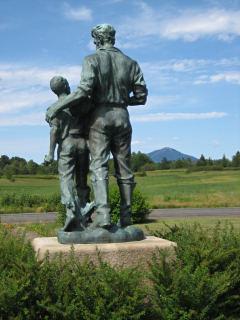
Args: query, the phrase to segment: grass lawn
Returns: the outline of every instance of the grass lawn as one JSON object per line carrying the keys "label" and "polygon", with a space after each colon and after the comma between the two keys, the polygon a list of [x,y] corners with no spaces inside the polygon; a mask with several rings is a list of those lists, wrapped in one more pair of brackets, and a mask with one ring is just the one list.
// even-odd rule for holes
{"label": "grass lawn", "polygon": [[200,224],[203,229],[209,229],[214,228],[220,221],[221,223],[220,228],[224,228],[225,223],[226,224],[232,224],[234,228],[235,229],[240,232],[240,218],[236,217],[237,218],[213,218],[208,217],[204,218],[169,218],[155,219],[157,220],[150,219],[146,221],[146,223],[139,224],[135,225],[137,226],[143,230],[145,234],[151,234],[156,230],[166,231],[168,228],[167,226],[173,227],[176,225],[179,227],[189,225]]}
{"label": "grass lawn", "polygon": [[3,194],[9,193],[22,194],[29,194],[34,195],[32,194],[43,195],[47,195],[56,193],[60,191],[58,178],[54,179],[44,179],[31,176],[30,177],[26,175],[27,176],[20,176],[22,177],[15,176],[15,181],[13,181],[13,182],[3,178],[0,179],[0,199]]}
{"label": "grass lawn", "polygon": [[193,172],[188,174],[183,170],[166,170],[162,171],[157,171],[147,172],[147,176],[143,177],[136,177],[137,187],[148,199],[152,208],[197,207],[229,207],[240,206],[240,170],[234,170],[210,171]]}
{"label": "grass lawn", "polygon": [[[240,206],[240,170],[205,171],[186,173],[186,169],[180,169],[176,170],[163,170],[147,172],[147,175],[143,177],[136,176],[137,187],[148,200],[152,208],[205,207],[236,207]],[[15,181],[10,181],[3,178],[0,179],[0,212],[1,210],[1,197],[7,194],[9,195],[13,194],[17,195],[24,194],[47,196],[54,194],[59,193],[59,179],[55,176],[50,177],[44,176],[29,176],[15,176]],[[117,184],[114,177],[110,175],[110,187]]]}
{"label": "grass lawn", "polygon": [[[236,231],[240,232],[240,218],[178,218],[164,218],[155,220],[151,219],[148,220],[144,223],[135,225],[142,229],[145,234],[154,234],[155,231],[160,231],[165,234],[169,230],[168,226],[173,227],[176,225],[180,228],[187,225],[191,226],[195,224],[200,224],[202,228],[207,230],[212,229],[221,221],[219,228],[224,229],[225,224],[231,224]],[[37,234],[41,236],[50,237],[57,236],[57,232],[61,225],[57,222],[48,222],[44,223],[26,223],[12,224],[2,223],[3,226],[9,229],[13,229],[22,231],[22,233],[24,229],[27,233],[34,233],[32,237],[37,237]]]}

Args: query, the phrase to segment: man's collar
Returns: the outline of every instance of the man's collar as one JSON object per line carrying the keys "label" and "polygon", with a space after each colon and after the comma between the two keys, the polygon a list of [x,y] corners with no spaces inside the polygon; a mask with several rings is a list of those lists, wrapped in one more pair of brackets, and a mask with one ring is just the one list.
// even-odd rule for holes
{"label": "man's collar", "polygon": [[97,51],[102,50],[108,51],[121,52],[118,48],[111,46],[112,47],[107,46],[103,46],[99,48],[98,47]]}

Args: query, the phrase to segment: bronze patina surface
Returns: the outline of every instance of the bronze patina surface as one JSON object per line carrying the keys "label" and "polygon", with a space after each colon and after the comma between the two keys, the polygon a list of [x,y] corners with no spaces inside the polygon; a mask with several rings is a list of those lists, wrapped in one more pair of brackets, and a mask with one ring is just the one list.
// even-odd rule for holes
{"label": "bronze patina surface", "polygon": [[[133,241],[136,233],[135,240],[139,240],[139,232],[135,227],[131,227],[131,215],[132,195],[135,184],[134,177],[130,164],[131,152],[131,139],[132,131],[127,106],[146,104],[147,90],[143,75],[138,63],[127,56],[114,46],[115,40],[115,30],[111,25],[101,24],[92,29],[92,33],[97,52],[84,58],[80,83],[77,89],[71,93],[67,94],[49,107],[46,114],[46,121],[51,122],[66,110],[71,109],[73,119],[69,122],[74,123],[79,113],[82,117],[85,112],[88,124],[89,148],[91,156],[91,181],[94,194],[94,199],[97,215],[92,224],[88,225],[92,208],[88,198],[86,181],[84,167],[87,161],[82,163],[83,181],[80,174],[77,179],[83,182],[81,186],[83,193],[77,191],[77,197],[75,203],[81,202],[80,210],[76,209],[77,205],[71,207],[72,212],[68,213],[67,208],[67,219],[63,230],[59,230],[59,241],[63,243],[71,238],[68,232],[83,232],[78,241],[87,241],[81,239],[84,232],[88,239],[90,233],[94,241],[88,243],[95,243],[103,238],[110,242]],[[112,225],[110,218],[110,213],[108,181],[108,160],[111,151],[114,161],[115,175],[119,187],[121,199],[120,208],[120,219],[117,227]],[[90,99],[94,106],[90,110],[86,99]],[[76,220],[84,222],[75,224]],[[68,166],[63,171],[68,171]],[[75,158],[79,158],[77,152]],[[81,126],[81,119],[78,124]],[[84,230],[75,230],[80,228]]]}

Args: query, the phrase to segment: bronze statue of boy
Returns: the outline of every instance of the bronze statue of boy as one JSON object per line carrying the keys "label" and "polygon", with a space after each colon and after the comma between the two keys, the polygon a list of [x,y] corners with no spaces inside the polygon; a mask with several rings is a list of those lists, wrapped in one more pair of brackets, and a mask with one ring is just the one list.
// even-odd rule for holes
{"label": "bronze statue of boy", "polygon": [[[56,117],[49,122],[51,128],[50,133],[50,145],[49,154],[45,156],[44,162],[47,164],[52,162],[54,158],[54,152],[57,144],[58,144],[57,159],[61,193],[61,201],[66,207],[66,221],[63,230],[66,231],[80,230],[85,228],[90,213],[93,208],[93,203],[89,203],[89,197],[90,189],[87,183],[87,176],[89,168],[89,151],[87,145],[88,125],[85,120],[83,115],[79,113],[72,115],[70,108],[65,108],[56,115]],[[67,80],[60,76],[56,76],[51,79],[50,84],[51,89],[58,97],[58,101],[63,100],[66,96],[70,94],[70,88]],[[75,194],[75,188],[76,186],[77,196]]]}

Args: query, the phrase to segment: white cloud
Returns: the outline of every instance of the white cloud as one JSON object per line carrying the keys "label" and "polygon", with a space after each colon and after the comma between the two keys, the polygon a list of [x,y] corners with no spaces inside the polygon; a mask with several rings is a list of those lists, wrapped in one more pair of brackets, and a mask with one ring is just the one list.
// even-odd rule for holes
{"label": "white cloud", "polygon": [[56,75],[61,75],[67,78],[71,85],[74,84],[74,85],[80,81],[81,67],[79,66],[69,66],[65,65],[48,68],[44,68],[29,66],[28,65],[0,64],[0,87],[17,87],[17,88],[25,86],[34,86],[39,85],[44,86],[48,86],[51,78]]}
{"label": "white cloud", "polygon": [[0,118],[0,126],[34,126],[38,125],[42,126],[43,125],[47,125],[47,123],[45,121],[45,113],[43,112],[40,112],[36,113],[27,114],[17,115],[13,115],[15,116],[10,115],[3,117]]}
{"label": "white cloud", "polygon": [[179,102],[180,98],[180,97],[176,95],[177,96],[165,95],[167,96],[153,95],[149,95],[147,101],[146,105],[142,106],[144,107],[136,106],[130,106],[128,109],[130,113],[131,114],[136,113],[140,113],[152,110],[162,108],[160,107],[165,107],[168,105],[174,105]]}
{"label": "white cloud", "polygon": [[142,144],[142,141],[134,140],[136,141],[132,141],[131,143],[133,146]]}
{"label": "white cloud", "polygon": [[221,73],[223,74],[219,74],[210,76],[210,79],[212,83],[218,82],[223,80],[227,82],[231,82],[240,84],[240,73]]}
{"label": "white cloud", "polygon": [[51,91],[49,87],[49,82],[52,77],[56,75],[61,75],[67,78],[70,84],[70,86],[78,84],[80,80],[81,67],[77,66],[58,66],[49,69],[29,66],[13,65],[4,65],[3,63],[0,67],[0,113],[10,113],[29,108],[39,106],[46,108],[46,104],[56,100],[56,96]]}
{"label": "white cloud", "polygon": [[197,80],[194,81],[194,84],[198,85],[201,84],[212,83],[216,83],[221,81],[225,81],[231,83],[235,83],[240,85],[240,72],[227,72],[223,73],[219,73],[214,75],[204,75],[200,76]]}
{"label": "white cloud", "polygon": [[169,39],[177,39],[182,38],[187,41],[194,41],[203,36],[216,35],[221,40],[229,41],[232,36],[240,36],[240,11],[234,11],[222,9],[223,10],[216,9],[213,9],[203,12],[192,11],[188,10],[183,12],[177,17],[171,18],[166,21],[162,32],[163,36]]}
{"label": "white cloud", "polygon": [[133,17],[127,17],[118,28],[119,32],[119,43],[124,47],[133,47],[146,45],[146,40],[151,36],[173,40],[183,39],[185,41],[195,41],[200,38],[203,37],[213,36],[222,41],[232,41],[233,37],[240,36],[240,10],[238,11],[214,8],[206,10],[200,9],[191,10],[186,9],[173,13],[166,12],[154,9],[144,2],[137,2],[140,11]]}
{"label": "white cloud", "polygon": [[22,90],[18,91],[6,90],[0,91],[0,113],[11,113],[17,111],[21,109],[26,109],[30,107],[37,106],[42,106],[53,101],[53,96],[49,91],[41,89],[30,88],[29,90]]}
{"label": "white cloud", "polygon": [[170,71],[182,73],[183,72],[198,72],[205,68],[214,67],[240,67],[240,60],[236,57],[232,57],[234,58],[216,60],[204,59],[173,59],[158,61],[140,63],[145,75],[145,73],[152,74],[150,75],[158,74],[165,71]]}
{"label": "white cloud", "polygon": [[180,139],[180,137],[172,137],[172,140],[177,141],[181,140]]}
{"label": "white cloud", "polygon": [[92,20],[92,10],[88,8],[83,6],[78,8],[72,8],[68,3],[64,3],[64,13],[65,17],[71,20],[86,21]]}
{"label": "white cloud", "polygon": [[151,88],[158,91],[164,87],[168,87],[178,83],[198,84],[211,83],[222,80],[234,83],[239,83],[239,74],[240,60],[236,57],[216,60],[206,59],[174,59],[146,62],[140,64],[143,71],[146,82]]}
{"label": "white cloud", "polygon": [[210,112],[206,113],[163,113],[147,114],[143,116],[136,116],[130,119],[134,122],[156,122],[162,121],[183,120],[191,120],[208,119],[221,118],[227,116],[227,113],[223,112]]}

